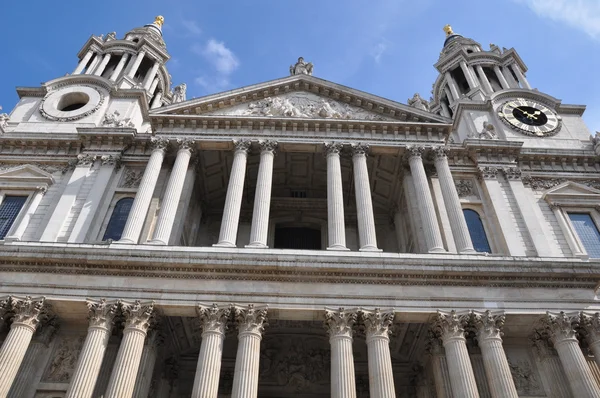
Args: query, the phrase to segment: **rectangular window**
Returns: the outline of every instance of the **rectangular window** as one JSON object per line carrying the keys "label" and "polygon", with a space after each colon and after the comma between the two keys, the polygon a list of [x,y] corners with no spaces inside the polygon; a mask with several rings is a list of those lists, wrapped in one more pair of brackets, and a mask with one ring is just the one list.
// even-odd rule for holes
{"label": "rectangular window", "polygon": [[600,258],[600,232],[589,213],[568,213],[569,218],[574,227],[575,230],[590,258]]}
{"label": "rectangular window", "polygon": [[26,201],[28,196],[5,196],[0,205],[0,239],[4,239],[6,235],[9,231],[14,222]]}

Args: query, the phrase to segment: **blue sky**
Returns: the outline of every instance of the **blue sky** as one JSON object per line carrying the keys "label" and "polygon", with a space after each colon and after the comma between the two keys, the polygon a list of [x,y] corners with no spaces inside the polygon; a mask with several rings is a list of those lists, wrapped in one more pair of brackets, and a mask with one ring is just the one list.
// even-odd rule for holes
{"label": "blue sky", "polygon": [[0,77],[0,105],[9,113],[18,100],[14,87],[33,86],[71,72],[77,64],[76,55],[89,36],[116,31],[119,38],[130,29],[153,21],[155,15],[162,14],[166,20],[163,30],[167,48],[172,57],[167,65],[175,84],[187,82],[189,98],[279,78],[289,74],[289,65],[301,56],[315,64],[315,76],[404,103],[417,91],[427,99],[438,72],[431,66],[437,61],[444,38],[443,25],[450,22],[456,32],[475,39],[487,49],[489,43],[517,50],[529,68],[528,79],[533,86],[568,103],[586,104],[588,108],[584,117],[591,131],[600,130],[600,0],[335,0],[285,0],[223,1],[165,0],[126,1],[104,0],[100,2],[46,1],[9,2],[2,7]]}

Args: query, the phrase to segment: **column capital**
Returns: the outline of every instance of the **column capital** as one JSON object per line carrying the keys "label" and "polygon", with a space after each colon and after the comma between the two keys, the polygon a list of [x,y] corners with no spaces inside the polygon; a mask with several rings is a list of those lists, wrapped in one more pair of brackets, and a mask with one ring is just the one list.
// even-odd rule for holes
{"label": "column capital", "polygon": [[340,154],[343,148],[343,144],[340,142],[326,142],[324,143],[325,153],[326,155],[333,154]]}
{"label": "column capital", "polygon": [[197,142],[193,139],[185,138],[179,138],[175,140],[178,147],[178,150],[189,150],[190,152],[191,153],[195,151],[195,142]]}
{"label": "column capital", "polygon": [[482,167],[478,167],[478,177],[481,179],[496,179],[499,170],[497,167],[491,166],[480,166]]}
{"label": "column capital", "polygon": [[353,156],[360,155],[368,155],[370,148],[369,144],[363,143],[351,143],[351,151]]}
{"label": "column capital", "polygon": [[165,151],[168,145],[169,145],[169,141],[167,138],[157,137],[153,137],[151,138],[150,139],[150,147],[154,150],[161,150]]}
{"label": "column capital", "polygon": [[251,146],[251,140],[242,139],[240,140],[232,140],[233,144],[235,148],[235,151],[242,151],[247,154],[248,153]]}
{"label": "column capital", "polygon": [[558,313],[553,313],[548,310],[542,321],[548,330],[551,340],[555,345],[566,340],[577,340],[577,333],[576,329],[580,322],[580,312],[570,313],[566,313],[562,311]]}
{"label": "column capital", "polygon": [[36,331],[33,337],[36,341],[43,344],[47,347],[50,343],[58,331],[59,325],[58,318],[54,315],[53,315],[43,322],[41,322]]}
{"label": "column capital", "polygon": [[443,146],[439,145],[441,146],[435,146],[432,148],[433,156],[434,154],[434,159],[440,159],[447,158],[449,152],[449,148],[447,146]]}
{"label": "column capital", "polygon": [[425,146],[410,145],[406,147],[406,150],[407,156],[410,160],[410,158],[414,158],[416,157],[421,158],[425,150]]}
{"label": "column capital", "polygon": [[341,337],[345,337],[352,338],[353,334],[353,330],[352,329],[357,320],[358,315],[356,309],[347,310],[341,307],[338,309],[325,308],[325,326],[329,333],[330,338]]}
{"label": "column capital", "polygon": [[261,336],[265,326],[267,326],[267,306],[263,306],[255,307],[254,304],[250,304],[246,307],[234,306],[233,308],[235,320],[239,330],[239,335],[246,333],[254,334]]}
{"label": "column capital", "polygon": [[390,328],[393,322],[394,316],[394,310],[392,309],[385,310],[382,312],[380,308],[376,308],[372,310],[359,309],[358,313],[365,326],[365,332],[368,339],[379,337],[389,339],[389,334],[391,333]]}
{"label": "column capital", "polygon": [[39,297],[33,298],[30,296],[23,297],[11,296],[10,299],[11,308],[14,313],[13,321],[12,325],[19,324],[29,327],[34,330],[36,329],[39,324],[46,317],[45,313],[45,297]]}
{"label": "column capital", "polygon": [[453,310],[449,312],[438,311],[432,323],[432,329],[435,334],[442,339],[444,343],[452,339],[465,339],[465,328],[470,317],[471,313],[468,311],[460,314]]}
{"label": "column capital", "polygon": [[261,152],[271,152],[275,154],[278,147],[278,143],[277,141],[269,140],[259,140],[258,143],[261,149]]}
{"label": "column capital", "polygon": [[520,168],[516,167],[505,167],[501,169],[503,173],[508,180],[520,180],[521,178],[522,173]]}
{"label": "column capital", "polygon": [[600,313],[597,312],[592,314],[581,312],[581,323],[583,327],[587,334],[587,338],[589,343],[595,342],[600,340]]}
{"label": "column capital", "polygon": [[147,337],[145,341],[145,345],[149,346],[158,347],[164,345],[165,337],[164,333],[160,327],[160,323],[154,322],[149,328]]}
{"label": "column capital", "polygon": [[5,315],[10,309],[10,296],[2,296],[4,297],[0,297],[0,321],[5,319]]}
{"label": "column capital", "polygon": [[440,339],[433,330],[430,329],[428,332],[426,347],[427,352],[432,356],[442,356],[445,354],[443,348],[442,343]]}
{"label": "column capital", "polygon": [[82,153],[78,155],[77,156],[77,160],[76,167],[84,166],[88,166],[88,167],[92,166],[98,157],[98,155],[93,155],[89,153]]}
{"label": "column capital", "polygon": [[121,302],[121,308],[125,318],[125,329],[134,329],[146,333],[151,325],[152,319],[154,315],[154,301],[142,303],[139,299],[132,303],[124,301]]}
{"label": "column capital", "polygon": [[109,331],[111,330],[114,323],[114,319],[118,309],[119,303],[118,301],[107,302],[106,299],[95,300],[89,299],[86,302],[88,310],[89,327],[94,327],[103,328]]}
{"label": "column capital", "polygon": [[227,323],[230,317],[232,308],[230,306],[224,307],[220,307],[216,304],[209,305],[198,304],[196,311],[199,318],[201,327],[204,333],[216,333],[224,335],[227,328]]}
{"label": "column capital", "polygon": [[479,344],[485,340],[494,339],[500,340],[503,334],[502,331],[505,321],[505,317],[504,312],[493,313],[489,310],[484,311],[486,312],[473,311],[471,319],[476,329]]}
{"label": "column capital", "polygon": [[104,166],[108,165],[109,166],[115,166],[120,169],[121,161],[121,155],[119,154],[107,154],[105,155],[100,156],[101,165]]}

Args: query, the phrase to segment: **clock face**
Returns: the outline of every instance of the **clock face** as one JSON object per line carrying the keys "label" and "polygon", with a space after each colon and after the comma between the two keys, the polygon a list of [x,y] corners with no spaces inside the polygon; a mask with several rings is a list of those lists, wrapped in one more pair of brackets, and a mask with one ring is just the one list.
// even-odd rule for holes
{"label": "clock face", "polygon": [[547,107],[537,102],[525,99],[516,99],[507,102],[500,106],[497,113],[503,122],[513,128],[527,135],[542,137],[550,136],[555,134],[559,131],[561,124],[561,118],[557,114]]}

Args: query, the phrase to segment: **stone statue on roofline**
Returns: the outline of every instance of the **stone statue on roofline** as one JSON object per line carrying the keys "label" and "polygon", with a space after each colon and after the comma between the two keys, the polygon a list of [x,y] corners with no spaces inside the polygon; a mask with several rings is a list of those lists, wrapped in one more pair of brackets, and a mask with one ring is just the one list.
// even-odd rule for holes
{"label": "stone statue on roofline", "polygon": [[186,96],[187,84],[183,83],[174,88],[174,91],[172,103],[176,103],[183,102],[186,100]]}
{"label": "stone statue on roofline", "polygon": [[413,97],[407,100],[408,105],[415,108],[426,111],[430,111],[430,106],[428,101],[424,99],[417,93],[415,93]]}
{"label": "stone statue on roofline", "polygon": [[304,61],[303,57],[298,57],[298,61],[295,65],[291,65],[290,68],[290,75],[297,75],[301,74],[312,75],[313,71],[313,65],[310,61],[308,63]]}

